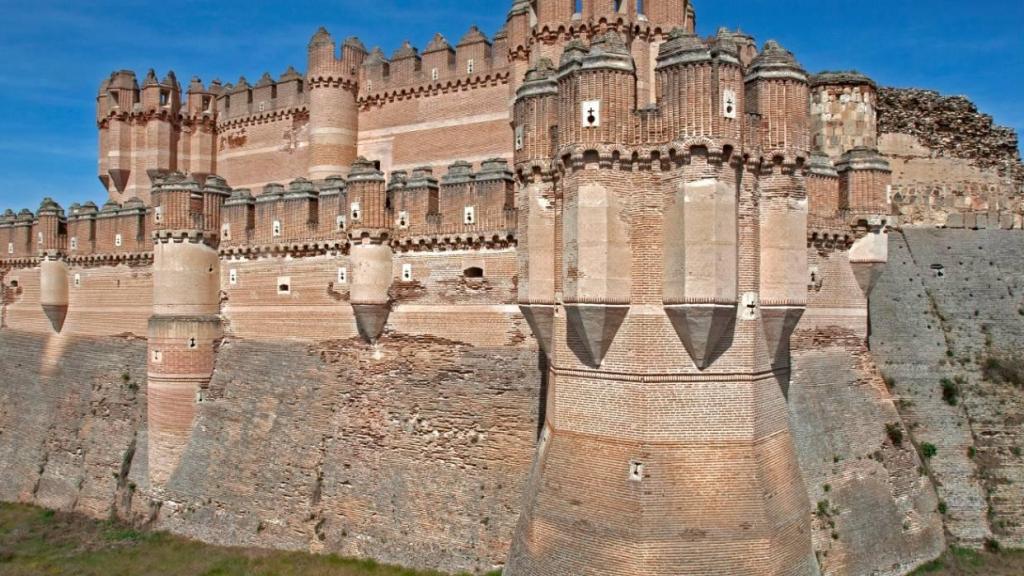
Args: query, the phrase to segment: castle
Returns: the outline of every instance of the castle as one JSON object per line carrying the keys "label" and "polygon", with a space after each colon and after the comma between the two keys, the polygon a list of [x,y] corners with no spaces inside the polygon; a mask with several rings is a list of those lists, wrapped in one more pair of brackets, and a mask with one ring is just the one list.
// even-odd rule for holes
{"label": "castle", "polygon": [[[881,382],[868,351],[868,296],[887,261],[894,186],[892,161],[904,168],[914,159],[880,152],[877,85],[859,73],[808,74],[785,47],[724,29],[710,39],[695,35],[696,12],[688,0],[514,0],[504,28],[491,39],[473,27],[454,45],[439,34],[421,52],[406,43],[389,57],[351,37],[339,43],[323,28],[310,39],[306,72],[222,85],[193,78],[185,92],[174,74],[114,72],[98,92],[99,175],[110,201],[62,208],[54,202],[0,217],[3,331],[36,349],[33,371],[53,380],[82,348],[110,349],[123,375],[92,365],[93,388],[144,380],[144,390],[121,390],[125,425],[106,432],[130,447],[98,449],[96,467],[116,473],[71,481],[88,456],[49,450],[30,497],[18,475],[31,462],[11,455],[3,494],[100,514],[108,510],[215,542],[331,551],[452,570],[504,566],[505,575],[901,574],[934,556],[945,542],[931,479],[921,474],[918,455],[885,438],[885,423],[902,424],[887,392],[876,411],[834,423],[844,433],[871,428],[886,475],[863,474],[850,490],[866,504],[902,519],[827,556],[838,535],[815,495],[844,475],[838,455],[811,459],[817,438],[795,438],[793,390],[834,378],[822,360],[799,360],[827,349],[863,383]],[[960,218],[958,226],[1020,228],[1019,207],[1004,198]],[[142,411],[130,416],[137,394],[145,394]]]}

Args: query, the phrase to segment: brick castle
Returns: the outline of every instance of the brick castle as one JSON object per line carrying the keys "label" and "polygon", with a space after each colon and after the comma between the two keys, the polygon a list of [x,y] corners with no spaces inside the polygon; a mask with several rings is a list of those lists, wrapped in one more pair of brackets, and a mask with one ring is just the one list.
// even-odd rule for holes
{"label": "brick castle", "polygon": [[[54,370],[73,341],[145,337],[145,406],[118,491],[136,478],[123,510],[212,541],[251,542],[188,529],[187,501],[204,497],[194,462],[220,441],[207,437],[218,406],[262,375],[256,367],[232,370],[225,354],[248,341],[267,344],[256,365],[288,361],[281,342],[338,343],[353,377],[394,381],[398,398],[414,372],[472,348],[521,356],[505,365],[523,396],[513,404],[494,389],[450,399],[444,389],[418,400],[414,409],[387,395],[361,430],[382,426],[374,450],[402,444],[409,455],[443,439],[473,437],[458,465],[455,448],[434,455],[479,484],[499,522],[429,544],[405,533],[370,534],[381,504],[364,502],[333,514],[319,501],[340,463],[278,463],[316,487],[310,545],[282,536],[259,543],[341,552],[421,565],[473,569],[503,564],[506,575],[895,574],[921,563],[943,538],[925,477],[892,492],[867,491],[909,517],[873,565],[871,545],[845,551],[857,567],[830,571],[819,547],[824,519],[812,511],[818,476],[799,455],[788,399],[796,378],[829,379],[813,365],[795,370],[790,349],[844,346],[860,355],[868,334],[867,296],[887,259],[894,156],[879,152],[878,87],[860,73],[808,74],[785,47],[724,29],[709,39],[695,36],[695,9],[687,0],[514,0],[505,27],[491,39],[473,27],[454,45],[439,34],[421,51],[405,43],[390,56],[320,30],[311,38],[306,69],[229,85],[192,78],[185,90],[174,74],[114,72],[98,92],[99,175],[110,201],[61,207],[48,199],[38,210],[0,216],[4,298],[3,328],[47,337],[40,371]],[[398,498],[416,510],[449,505],[459,527],[473,514],[469,482],[407,489]],[[380,487],[403,473],[374,457],[366,461]],[[484,368],[455,360],[478,386],[489,387]],[[425,445],[387,439],[401,429],[431,437]],[[443,547],[442,560],[408,558],[384,544],[389,540],[425,558]],[[991,216],[1007,228],[1020,227],[1020,216],[1004,210]],[[326,376],[310,367],[286,386]],[[869,354],[857,369],[878,382]],[[493,412],[491,428],[463,423]],[[438,399],[431,418],[413,416]],[[346,438],[325,432],[321,442],[344,443]],[[293,507],[286,494],[269,506]],[[364,529],[363,545],[345,540]],[[259,410],[273,421],[280,407]]]}

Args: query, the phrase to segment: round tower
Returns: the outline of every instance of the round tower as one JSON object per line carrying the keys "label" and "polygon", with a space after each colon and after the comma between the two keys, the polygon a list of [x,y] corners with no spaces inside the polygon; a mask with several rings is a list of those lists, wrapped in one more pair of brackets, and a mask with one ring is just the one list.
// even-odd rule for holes
{"label": "round tower", "polygon": [[40,268],[40,304],[54,331],[61,332],[68,311],[69,301],[69,276],[67,263],[64,258],[66,251],[66,226],[64,211],[52,198],[44,198],[37,215],[37,237],[38,251],[41,257]]}
{"label": "round tower", "polygon": [[803,171],[810,156],[808,123],[809,95],[808,77],[793,55],[774,41],[768,41],[761,52],[752,62],[746,78],[748,100],[761,118],[761,141],[762,157],[759,164],[761,272],[759,297],[768,351],[774,367],[789,370],[789,340],[807,305],[807,261],[806,234],[808,218],[808,201]]}
{"label": "round tower", "polygon": [[[624,172],[610,169],[614,161],[612,145],[622,141],[631,130],[636,103],[635,70],[632,58],[621,37],[614,31],[595,38],[588,51],[580,43],[570,43],[563,56],[559,72],[559,146],[565,163],[561,284],[568,325],[581,361],[592,367],[600,366],[614,336],[629,310],[632,282],[627,232],[621,213],[625,208],[621,191],[627,186]],[[593,170],[602,170],[601,178],[595,182]]]}
{"label": "round tower", "polygon": [[554,186],[552,129],[558,122],[558,84],[555,78],[556,70],[549,60],[543,59],[527,72],[523,85],[518,89],[513,114],[515,162],[518,184],[518,203],[520,210],[518,221],[518,245],[519,275],[518,292],[519,306],[544,352],[549,355],[553,327],[556,281],[555,257],[556,197]]}
{"label": "round tower", "polygon": [[366,54],[365,50],[356,38],[348,40],[343,44],[341,58],[337,55],[335,42],[325,28],[321,28],[312,38],[308,48],[308,73],[309,132],[310,142],[308,175],[311,180],[324,180],[329,176],[347,174],[356,156],[358,129],[358,108],[357,103],[358,81],[357,72]]}
{"label": "round tower", "polygon": [[222,336],[219,290],[220,266],[215,237],[201,224],[205,219],[203,190],[197,182],[173,174],[154,189],[154,210],[160,210],[160,220],[154,218],[153,315],[149,320],[148,339],[149,356],[147,393],[149,430],[148,469],[151,489],[159,492],[170,481],[190,440],[195,414],[212,377],[216,344]]}
{"label": "round tower", "polygon": [[811,128],[813,149],[826,154],[834,160],[851,150],[862,147],[872,149],[877,147],[877,86],[870,78],[858,72],[826,72],[811,77]]}
{"label": "round tower", "polygon": [[352,268],[350,298],[359,334],[369,343],[375,343],[383,332],[391,309],[390,290],[393,278],[393,253],[389,243],[392,224],[391,211],[387,203],[387,194],[384,175],[369,161],[360,157],[353,164],[348,180],[349,257]]}

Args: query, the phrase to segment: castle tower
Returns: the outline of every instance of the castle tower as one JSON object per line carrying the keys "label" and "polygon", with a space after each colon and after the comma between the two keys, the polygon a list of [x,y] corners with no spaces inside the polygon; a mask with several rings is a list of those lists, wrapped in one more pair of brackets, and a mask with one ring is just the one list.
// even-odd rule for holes
{"label": "castle tower", "polygon": [[347,174],[356,156],[358,125],[357,93],[358,89],[358,72],[366,56],[366,51],[358,39],[352,38],[345,41],[339,57],[333,40],[327,30],[321,28],[313,37],[308,48],[308,68],[310,145],[309,176],[311,180],[324,180],[329,176]]}
{"label": "castle tower", "polygon": [[389,243],[393,219],[388,201],[384,175],[369,161],[360,157],[353,163],[348,180],[348,230],[350,242],[351,283],[350,298],[359,334],[369,343],[375,343],[383,332],[391,309],[389,292],[393,277],[393,253]]}
{"label": "castle tower", "polygon": [[836,170],[839,175],[839,205],[847,214],[849,224],[862,233],[851,248],[849,258],[859,285],[868,296],[888,259],[888,237],[887,228],[890,223],[891,203],[889,192],[891,181],[891,170],[889,162],[874,149],[865,147],[856,147],[844,153],[836,164]]}
{"label": "castle tower", "polygon": [[759,115],[761,121],[760,208],[760,252],[762,266],[759,295],[765,333],[774,368],[789,371],[789,340],[806,307],[808,270],[806,244],[808,211],[808,203],[803,171],[810,154],[807,114],[809,95],[807,75],[790,52],[770,40],[750,66],[746,79],[747,109]]}
{"label": "castle tower", "polygon": [[102,83],[97,99],[97,120],[99,128],[99,178],[110,194],[112,198],[127,199],[127,187],[132,171],[132,148],[133,140],[131,116],[139,99],[139,88],[134,72],[125,70],[110,74],[110,78]]}
{"label": "castle tower", "polygon": [[63,209],[50,198],[44,198],[37,215],[37,241],[40,258],[40,303],[55,332],[61,332],[67,314],[69,303],[69,280],[68,267],[64,258],[66,254],[67,223]]}
{"label": "castle tower", "polygon": [[549,355],[553,327],[556,284],[556,238],[556,211],[555,172],[551,160],[554,153],[550,127],[558,124],[558,85],[553,64],[549,60],[543,59],[528,71],[523,84],[518,90],[514,110],[514,129],[515,167],[519,181],[517,193],[520,210],[517,254],[519,263],[518,305],[545,353]]}
{"label": "castle tower", "polygon": [[[679,574],[811,576],[818,573],[810,537],[810,509],[788,426],[788,412],[782,387],[785,371],[772,361],[770,329],[759,302],[762,276],[776,277],[787,264],[760,249],[760,162],[748,164],[742,112],[732,118],[721,104],[726,89],[736,90],[737,105],[743,105],[743,71],[735,52],[716,54],[681,28],[659,54],[659,76],[677,82],[663,90],[658,110],[663,118],[675,117],[679,129],[645,142],[633,128],[648,112],[637,113],[634,66],[621,39],[598,36],[589,48],[570,42],[558,72],[558,140],[550,154],[560,176],[553,179],[554,215],[540,221],[555,228],[552,259],[560,263],[555,282],[545,420],[505,574],[509,576]],[[525,136],[516,158],[521,185],[528,188],[531,157],[530,138],[540,139],[541,105],[551,89],[544,69],[531,70],[516,103],[515,129]],[[524,313],[533,314],[534,279],[541,257],[520,258]],[[533,192],[520,189],[520,220],[526,220],[526,252],[533,252],[537,203],[522,204]],[[793,189],[794,202],[777,205],[797,213],[789,219],[798,227],[807,209]],[[691,123],[691,114],[703,114],[704,122]]]}
{"label": "castle tower", "polygon": [[216,247],[217,216],[203,209],[211,203],[221,201],[225,192],[218,186],[203,188],[193,180],[172,174],[154,189],[154,212],[153,316],[149,320],[148,341],[148,415],[149,429],[148,470],[151,489],[159,492],[171,478],[190,439],[197,403],[201,401],[212,376],[216,344],[222,336],[219,294],[220,263]]}
{"label": "castle tower", "polygon": [[[719,344],[735,323],[738,299],[737,286],[738,229],[736,189],[740,181],[731,154],[742,145],[742,124],[741,120],[743,75],[737,56],[723,46],[712,52],[702,40],[678,27],[660,49],[658,72],[664,123],[669,134],[678,134],[696,144],[680,151],[688,156],[665,212],[664,280],[663,305],[676,331],[696,365],[705,369],[719,350]],[[715,142],[716,151],[708,148],[710,142]]]}
{"label": "castle tower", "polygon": [[180,113],[181,124],[189,129],[182,132],[179,144],[178,163],[177,169],[192,175],[196,179],[200,180],[216,172],[215,156],[216,152],[216,95],[212,86],[208,89],[198,77],[193,77],[188,88],[187,101],[182,105]]}
{"label": "castle tower", "polygon": [[825,153],[834,160],[838,160],[844,153],[858,147],[877,148],[877,87],[870,78],[857,72],[835,72],[818,74],[811,78],[811,99],[810,108],[812,143],[814,149]]}

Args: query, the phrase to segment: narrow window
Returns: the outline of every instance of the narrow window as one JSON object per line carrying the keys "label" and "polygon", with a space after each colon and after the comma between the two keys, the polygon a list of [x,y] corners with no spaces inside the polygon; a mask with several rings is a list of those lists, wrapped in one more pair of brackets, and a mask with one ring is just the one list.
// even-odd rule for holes
{"label": "narrow window", "polygon": [[258,111],[262,113],[263,112],[265,111],[266,107],[266,103],[261,101],[258,106]]}
{"label": "narrow window", "polygon": [[359,220],[361,215],[360,206],[360,202],[353,202],[351,205],[351,217],[353,221]]}
{"label": "narrow window", "polygon": [[409,224],[409,219],[407,211],[400,211],[398,219],[398,226],[401,228],[408,228]]}
{"label": "narrow window", "polygon": [[575,13],[578,14],[582,14],[583,10],[583,0],[575,0]]}
{"label": "narrow window", "polygon": [[278,294],[284,295],[288,295],[291,293],[290,286],[290,277],[278,277],[277,282]]}
{"label": "narrow window", "polygon": [[642,462],[631,461],[629,467],[629,479],[635,482],[639,482],[643,480],[644,472],[644,466]]}
{"label": "narrow window", "polygon": [[116,234],[115,237],[115,246],[120,247],[121,247],[123,243],[123,239],[121,234]]}
{"label": "narrow window", "polygon": [[231,230],[230,223],[226,223],[222,225],[221,235],[224,240],[231,240]]}
{"label": "narrow window", "polygon": [[466,269],[465,269],[463,274],[465,278],[479,279],[484,277],[484,272],[482,268],[478,267],[471,267]]}
{"label": "narrow window", "polygon": [[203,96],[202,101],[202,105],[203,111],[209,112],[212,111],[212,98],[209,96]]}
{"label": "narrow window", "polygon": [[8,246],[8,253],[10,254],[14,254],[14,245],[13,243],[9,243]]}
{"label": "narrow window", "polygon": [[282,233],[282,223],[278,220],[273,221],[273,237],[280,237]]}
{"label": "narrow window", "polygon": [[158,206],[154,208],[154,223],[159,224],[163,222],[163,206]]}
{"label": "narrow window", "polygon": [[468,225],[472,225],[476,223],[475,218],[475,207],[465,207],[464,212],[464,224]]}
{"label": "narrow window", "polygon": [[434,67],[431,71],[431,77],[433,81],[437,81],[439,78],[439,72],[438,68]]}
{"label": "narrow window", "polygon": [[467,61],[467,74],[473,74],[475,70],[475,61],[474,59],[470,59],[468,60]]}
{"label": "narrow window", "polygon": [[412,268],[412,264],[402,264],[402,281],[410,281],[413,279]]}
{"label": "narrow window", "polygon": [[338,230],[345,230],[346,224],[346,218],[343,214],[336,217],[336,224]]}
{"label": "narrow window", "polygon": [[190,337],[187,342],[187,347],[190,349],[196,349],[198,346],[197,339],[194,337]]}
{"label": "narrow window", "polygon": [[644,10],[644,0],[637,0],[637,10],[636,10],[638,15],[642,15],[645,13]]}
{"label": "narrow window", "polygon": [[347,268],[341,267],[343,268],[338,268],[337,277],[337,284],[347,284]]}
{"label": "narrow window", "polygon": [[237,285],[238,279],[237,269],[230,269],[229,274],[229,284],[233,286],[233,285]]}
{"label": "narrow window", "polygon": [[38,238],[38,244],[41,245],[44,243],[44,236],[42,232],[39,232],[38,235],[37,240]]}
{"label": "narrow window", "polygon": [[524,127],[518,126],[515,131],[515,148],[517,151],[524,149]]}
{"label": "narrow window", "polygon": [[70,249],[73,251],[77,251],[78,247],[78,242],[77,237],[72,237],[70,240]]}
{"label": "narrow window", "polygon": [[110,102],[113,107],[119,106],[119,95],[118,91],[110,91],[109,96]]}
{"label": "narrow window", "polygon": [[81,287],[81,275],[76,273],[73,280],[74,287],[78,288]]}

